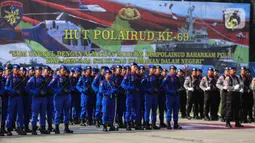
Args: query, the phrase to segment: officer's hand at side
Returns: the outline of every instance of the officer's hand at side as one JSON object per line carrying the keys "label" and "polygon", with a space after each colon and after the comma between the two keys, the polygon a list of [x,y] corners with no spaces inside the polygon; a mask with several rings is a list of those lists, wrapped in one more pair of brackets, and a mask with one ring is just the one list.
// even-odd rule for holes
{"label": "officer's hand at side", "polygon": [[234,86],[234,89],[237,90],[240,88],[240,85],[238,84]]}
{"label": "officer's hand at side", "polygon": [[208,91],[211,90],[211,89],[212,88],[208,87],[204,90]]}
{"label": "officer's hand at side", "polygon": [[194,91],[194,88],[190,87],[192,88],[188,88],[188,91]]}
{"label": "officer's hand at side", "polygon": [[243,87],[240,91],[240,93],[243,93],[244,92]]}

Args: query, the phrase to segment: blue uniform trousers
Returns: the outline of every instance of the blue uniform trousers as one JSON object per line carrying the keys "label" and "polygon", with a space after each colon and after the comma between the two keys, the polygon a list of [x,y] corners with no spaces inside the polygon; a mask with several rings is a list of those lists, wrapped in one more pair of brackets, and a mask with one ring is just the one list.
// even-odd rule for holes
{"label": "blue uniform trousers", "polygon": [[141,116],[140,103],[140,95],[139,93],[135,93],[133,94],[127,93],[126,96],[126,122],[131,122],[132,120],[132,111],[135,111],[135,121],[138,122],[141,120]]}
{"label": "blue uniform trousers", "polygon": [[71,99],[71,95],[69,94],[65,94],[67,95],[58,95],[56,96],[55,94],[53,102],[54,104],[54,113],[55,111],[54,123],[55,125],[59,125],[60,123],[61,114],[64,112],[63,116],[64,120],[64,124],[69,124],[70,118],[70,113],[69,115],[70,111]]}
{"label": "blue uniform trousers", "polygon": [[23,105],[23,101],[22,96],[9,96],[8,101],[8,111],[7,122],[6,127],[8,128],[12,128],[12,123],[15,122],[17,116],[17,126],[20,127],[24,127],[24,120],[23,116],[24,114]]}
{"label": "blue uniform trousers", "polygon": [[145,110],[144,117],[146,122],[147,122],[151,121],[149,119],[150,112],[152,109],[151,120],[152,121],[154,121],[152,122],[156,121],[156,115],[158,103],[158,96],[154,94],[145,94],[145,103],[144,101]]}
{"label": "blue uniform trousers", "polygon": [[115,103],[115,99],[113,99],[115,98],[111,99],[108,97],[103,97],[102,102],[102,113],[103,111],[102,122],[104,124],[112,124],[114,119],[115,104],[113,103]]}
{"label": "blue uniform trousers", "polygon": [[126,97],[123,95],[119,95],[121,96],[117,97],[117,111],[118,121],[122,121],[123,115],[124,117],[125,109],[125,105]]}
{"label": "blue uniform trousers", "polygon": [[164,113],[166,109],[166,96],[164,94],[160,94],[158,98],[159,103],[158,101],[159,107],[159,116],[160,122],[163,122],[164,120]]}
{"label": "blue uniform trousers", "polygon": [[72,110],[72,117],[75,118],[80,117],[81,107],[81,102],[80,104],[81,100],[81,97],[79,93],[78,94],[76,93],[72,93],[72,104],[71,102]]}
{"label": "blue uniform trousers", "polygon": [[39,113],[40,115],[40,126],[45,126],[46,124],[45,122],[46,118],[47,102],[47,101],[46,97],[34,97],[33,95],[32,100],[32,122],[31,122],[33,127],[35,127],[37,125],[38,115]]}
{"label": "blue uniform trousers", "polygon": [[89,95],[81,94],[81,113],[80,118],[81,120],[86,119],[92,118],[93,109],[92,104],[93,106],[93,99],[92,95]]}
{"label": "blue uniform trousers", "polygon": [[166,119],[168,122],[171,121],[172,115],[172,111],[173,113],[173,119],[174,121],[178,121],[178,116],[180,105],[180,96],[178,95],[167,95],[166,99],[166,103],[167,111]]}
{"label": "blue uniform trousers", "polygon": [[101,113],[102,101],[102,97],[100,93],[97,93],[96,98],[96,106],[95,119],[97,122],[101,117]]}
{"label": "blue uniform trousers", "polygon": [[54,114],[54,110],[53,97],[55,97],[50,95],[46,97],[47,99],[47,122],[48,124],[52,124],[53,120],[54,116],[53,118]]}
{"label": "blue uniform trousers", "polygon": [[5,126],[5,122],[7,118],[8,113],[7,115],[8,107],[8,97],[6,96],[2,96],[2,115],[1,128],[4,128]]}
{"label": "blue uniform trousers", "polygon": [[32,109],[32,97],[31,96],[27,94],[28,95],[23,96],[23,100],[24,110],[24,123],[25,125],[29,125],[29,124],[32,114],[31,107]]}

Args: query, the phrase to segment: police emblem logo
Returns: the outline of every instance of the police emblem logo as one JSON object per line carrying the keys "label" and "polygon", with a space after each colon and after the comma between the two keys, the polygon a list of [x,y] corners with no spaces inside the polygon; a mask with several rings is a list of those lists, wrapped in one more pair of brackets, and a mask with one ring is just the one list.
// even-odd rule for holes
{"label": "police emblem logo", "polygon": [[125,7],[126,8],[123,8],[119,11],[118,16],[120,18],[124,20],[136,20],[141,18],[140,12],[135,8],[131,7],[128,3]]}
{"label": "police emblem logo", "polygon": [[9,25],[14,28],[15,27],[21,22],[23,13],[23,4],[19,2],[15,1],[5,1],[1,3],[0,2],[0,6],[1,18],[3,18],[6,24]]}

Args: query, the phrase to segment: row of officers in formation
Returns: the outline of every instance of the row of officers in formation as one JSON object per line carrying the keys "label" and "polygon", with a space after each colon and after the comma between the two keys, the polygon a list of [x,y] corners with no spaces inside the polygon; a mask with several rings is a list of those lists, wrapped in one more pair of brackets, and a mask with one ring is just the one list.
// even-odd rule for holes
{"label": "row of officers in formation", "polygon": [[[202,70],[193,68],[191,74],[185,78],[184,71],[173,66],[168,69],[162,69],[160,66],[148,65],[148,74],[144,75],[146,70],[144,66],[140,66],[135,63],[131,63],[131,65],[123,67],[121,65],[117,65],[110,68],[103,66],[100,70],[89,66],[84,69],[76,68],[69,69],[63,65],[54,72],[50,67],[30,67],[27,69],[18,65],[7,65],[4,69],[0,67],[0,91],[2,106],[0,111],[1,115],[1,130],[0,135],[6,135],[11,136],[14,128],[20,136],[29,133],[37,136],[37,129],[42,134],[50,134],[50,132],[60,133],[59,127],[60,123],[64,123],[64,133],[74,133],[69,128],[69,124],[80,124],[81,126],[94,125],[99,128],[102,124],[104,131],[111,131],[116,130],[115,123],[121,128],[126,128],[129,132],[133,127],[136,130],[146,130],[163,128],[172,129],[179,129],[183,128],[178,124],[178,113],[181,112],[181,117],[191,119],[190,114],[193,108],[194,119],[214,120],[218,120],[218,113],[220,102],[222,103],[221,110],[221,120],[226,122],[226,128],[232,128],[230,121],[235,121],[235,127],[243,127],[240,122],[253,122],[253,95],[255,79],[251,80],[249,72],[245,67],[241,67],[239,76],[236,76],[236,67],[226,67],[223,75],[219,76],[217,70],[209,68],[206,76],[202,77]],[[156,126],[157,116],[157,110],[159,110],[159,116],[160,126]],[[32,130],[29,129],[30,119],[31,121]],[[39,120],[40,128],[36,127]],[[54,124],[55,128],[51,125]]]}

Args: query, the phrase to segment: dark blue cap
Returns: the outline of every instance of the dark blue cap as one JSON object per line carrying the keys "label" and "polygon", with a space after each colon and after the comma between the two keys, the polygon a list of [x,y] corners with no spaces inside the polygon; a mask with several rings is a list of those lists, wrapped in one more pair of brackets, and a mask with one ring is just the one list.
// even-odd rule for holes
{"label": "dark blue cap", "polygon": [[37,67],[36,65],[35,70],[42,70],[42,67],[38,66]]}
{"label": "dark blue cap", "polygon": [[197,68],[192,68],[192,71],[197,71]]}
{"label": "dark blue cap", "polygon": [[219,70],[215,69],[214,68],[214,72],[219,72]]}
{"label": "dark blue cap", "polygon": [[44,69],[51,71],[52,70],[49,66],[45,66]]}
{"label": "dark blue cap", "polygon": [[145,69],[144,65],[140,65],[139,67],[140,71],[141,69],[145,70]]}
{"label": "dark blue cap", "polygon": [[104,76],[105,75],[108,73],[112,74],[112,71],[110,70],[105,70],[104,72]]}
{"label": "dark blue cap", "polygon": [[30,70],[34,70],[34,68],[35,67],[31,66],[27,69]]}
{"label": "dark blue cap", "polygon": [[225,70],[229,70],[229,67],[225,67]]}
{"label": "dark blue cap", "polygon": [[7,70],[12,70],[12,67],[10,66],[8,66],[3,69]]}
{"label": "dark blue cap", "polygon": [[63,69],[68,70],[68,69],[65,65],[61,65],[59,69]]}
{"label": "dark blue cap", "polygon": [[75,71],[73,68],[71,69],[70,70],[71,73],[75,73]]}
{"label": "dark blue cap", "polygon": [[138,66],[137,63],[133,62],[129,65],[132,66]]}
{"label": "dark blue cap", "polygon": [[20,66],[17,64],[13,64],[12,67],[15,68],[20,69]]}
{"label": "dark blue cap", "polygon": [[164,72],[168,72],[168,70],[166,69],[161,70]]}
{"label": "dark blue cap", "polygon": [[208,71],[214,71],[214,69],[212,68],[208,68]]}
{"label": "dark blue cap", "polygon": [[92,70],[92,67],[90,66],[86,66],[86,68],[84,69],[89,70],[89,69]]}
{"label": "dark blue cap", "polygon": [[158,69],[162,70],[162,67],[160,65],[156,65],[156,69]]}
{"label": "dark blue cap", "polygon": [[21,67],[20,70],[24,71],[28,71],[27,70],[25,67]]}
{"label": "dark blue cap", "polygon": [[229,70],[236,70],[236,67],[229,67]]}
{"label": "dark blue cap", "polygon": [[151,69],[149,68],[154,68],[155,69],[157,67],[153,65],[149,65],[148,68]]}
{"label": "dark blue cap", "polygon": [[120,65],[116,65],[116,68],[121,68],[122,70],[122,66]]}
{"label": "dark blue cap", "polygon": [[98,68],[94,68],[93,67],[92,72],[97,73],[99,72],[99,69]]}
{"label": "dark blue cap", "polygon": [[176,69],[174,70],[178,69],[173,65],[169,67],[171,68],[169,69]]}
{"label": "dark blue cap", "polygon": [[199,72],[203,73],[203,70],[202,69],[198,69]]}
{"label": "dark blue cap", "polygon": [[115,66],[114,65],[110,67],[110,70],[115,70]]}
{"label": "dark blue cap", "polygon": [[105,65],[104,70],[110,70],[108,66],[106,66]]}
{"label": "dark blue cap", "polygon": [[127,65],[125,66],[124,67],[125,70],[129,69],[130,70],[131,69],[130,66]]}
{"label": "dark blue cap", "polygon": [[247,70],[247,68],[242,66],[240,69],[241,70]]}
{"label": "dark blue cap", "polygon": [[178,69],[178,73],[179,72],[185,73],[184,72],[182,69]]}
{"label": "dark blue cap", "polygon": [[80,73],[81,72],[80,68],[76,68],[75,71],[76,73]]}
{"label": "dark blue cap", "polygon": [[59,71],[60,69],[61,68],[56,68],[56,71]]}

